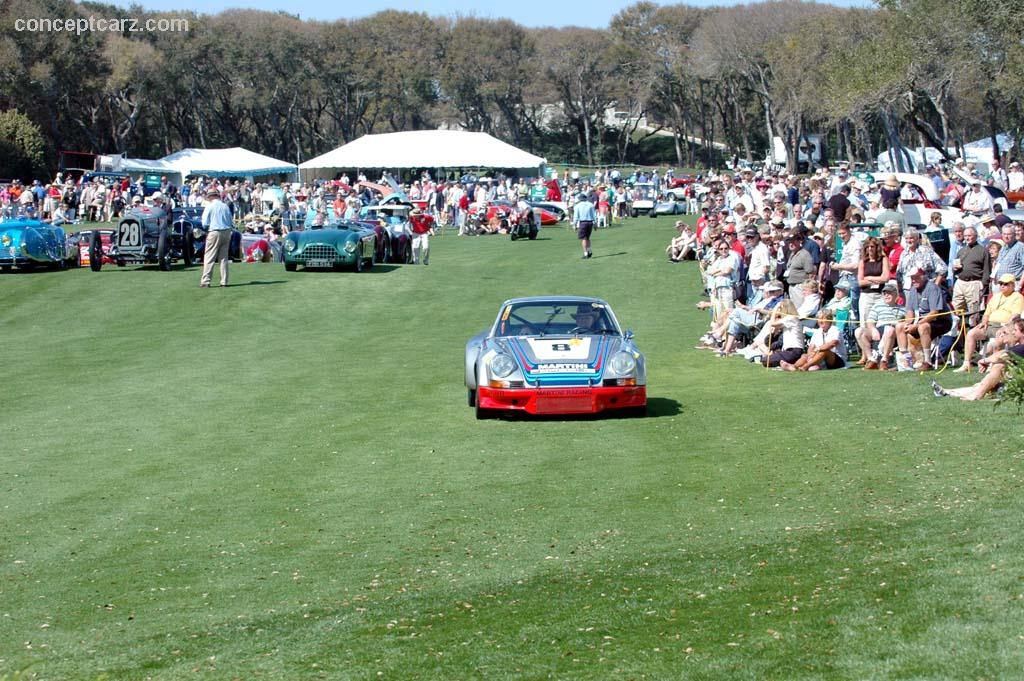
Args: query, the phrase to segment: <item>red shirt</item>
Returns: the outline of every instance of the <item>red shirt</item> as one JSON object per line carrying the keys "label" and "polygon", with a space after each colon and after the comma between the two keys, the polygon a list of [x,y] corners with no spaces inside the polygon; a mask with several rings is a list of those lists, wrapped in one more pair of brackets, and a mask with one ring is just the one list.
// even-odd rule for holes
{"label": "red shirt", "polygon": [[890,263],[890,280],[896,280],[896,270],[903,251],[902,245],[900,243],[896,243],[893,247],[888,250],[886,254]]}
{"label": "red shirt", "polygon": [[413,233],[418,234],[426,234],[433,228],[434,222],[434,218],[430,215],[425,214],[421,215],[411,215],[409,219]]}
{"label": "red shirt", "polygon": [[746,257],[746,253],[745,248],[741,242],[738,237],[733,237],[730,244],[730,248],[735,252],[739,254],[740,258],[745,259]]}
{"label": "red shirt", "polygon": [[703,243],[703,234],[708,222],[706,217],[702,215],[696,222],[696,237],[698,243]]}

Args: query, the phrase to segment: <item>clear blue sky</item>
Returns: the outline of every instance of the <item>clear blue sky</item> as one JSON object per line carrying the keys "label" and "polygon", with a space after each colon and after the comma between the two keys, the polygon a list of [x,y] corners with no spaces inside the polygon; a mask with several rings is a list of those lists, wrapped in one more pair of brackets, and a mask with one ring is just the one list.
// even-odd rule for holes
{"label": "clear blue sky", "polygon": [[[599,28],[607,27],[612,17],[624,8],[634,3],[627,0],[588,0],[584,2],[552,2],[548,0],[518,0],[514,2],[486,2],[472,3],[453,0],[396,0],[326,4],[317,0],[249,0],[243,3],[236,0],[137,0],[145,9],[163,11],[179,9],[192,10],[201,13],[216,13],[228,8],[239,7],[271,11],[284,11],[309,19],[329,20],[367,16],[386,9],[423,12],[436,16],[470,15],[485,18],[509,18],[524,26],[531,27],[554,26],[559,27],[572,25]],[[735,0],[692,0],[684,4],[703,7],[738,4]],[[874,6],[870,0],[833,0],[830,4],[841,6]],[[127,7],[131,3],[126,0],[114,0],[119,4]],[[660,0],[654,0],[660,4],[679,4]]]}

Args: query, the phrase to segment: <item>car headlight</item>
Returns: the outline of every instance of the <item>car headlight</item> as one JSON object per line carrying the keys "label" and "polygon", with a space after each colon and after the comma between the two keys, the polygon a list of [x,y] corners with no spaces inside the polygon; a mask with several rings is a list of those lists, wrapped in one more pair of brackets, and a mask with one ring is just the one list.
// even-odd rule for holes
{"label": "car headlight", "polygon": [[345,251],[352,254],[356,250],[357,246],[357,242],[353,241],[348,241],[344,246]]}
{"label": "car headlight", "polygon": [[490,368],[495,377],[500,378],[504,378],[510,375],[516,368],[515,362],[512,357],[507,354],[501,353],[493,356],[490,361]]}
{"label": "car headlight", "polygon": [[636,361],[632,354],[624,351],[620,351],[613,356],[610,361],[610,367],[615,374],[622,376],[632,373],[636,367]]}
{"label": "car headlight", "polygon": [[297,245],[295,241],[289,239],[285,241],[284,249],[289,252],[296,250]]}

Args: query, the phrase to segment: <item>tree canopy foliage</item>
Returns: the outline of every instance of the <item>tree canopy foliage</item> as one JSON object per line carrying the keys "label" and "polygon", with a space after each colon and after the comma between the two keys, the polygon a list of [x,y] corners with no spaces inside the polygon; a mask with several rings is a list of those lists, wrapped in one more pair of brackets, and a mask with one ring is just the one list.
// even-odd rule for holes
{"label": "tree canopy foliage", "polygon": [[[324,22],[256,10],[229,10],[213,15],[156,12],[69,0],[6,0],[0,6],[0,110],[19,110],[42,132],[49,166],[60,149],[157,157],[184,147],[242,146],[297,163],[367,133],[449,126],[486,132],[555,161],[586,164],[627,163],[639,158],[645,137],[671,136],[668,162],[690,165],[719,163],[722,151],[752,160],[761,158],[774,135],[783,138],[792,152],[808,132],[826,133],[829,157],[867,161],[891,145],[950,147],[1007,130],[1019,141],[1024,133],[1024,42],[1024,13],[1015,4],[993,0],[879,0],[878,7],[848,9],[798,0],[782,0],[707,9],[640,1],[621,10],[605,29],[564,28],[527,29],[507,19],[445,18],[388,10],[365,18]],[[189,20],[187,32],[30,32],[14,27],[18,18],[88,17]]]}

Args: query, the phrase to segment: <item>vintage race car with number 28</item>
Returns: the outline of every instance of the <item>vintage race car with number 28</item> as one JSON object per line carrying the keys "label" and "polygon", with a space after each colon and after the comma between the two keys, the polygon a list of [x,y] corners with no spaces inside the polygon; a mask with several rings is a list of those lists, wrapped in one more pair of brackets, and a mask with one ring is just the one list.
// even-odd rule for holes
{"label": "vintage race car with number 28", "polygon": [[531,414],[586,414],[618,409],[629,415],[646,414],[646,369],[644,356],[634,344],[632,331],[623,332],[609,305],[601,299],[572,296],[545,296],[513,299],[503,303],[494,324],[467,342],[465,357],[465,376],[469,406],[474,407],[477,419],[489,418],[501,411],[516,411]]}

